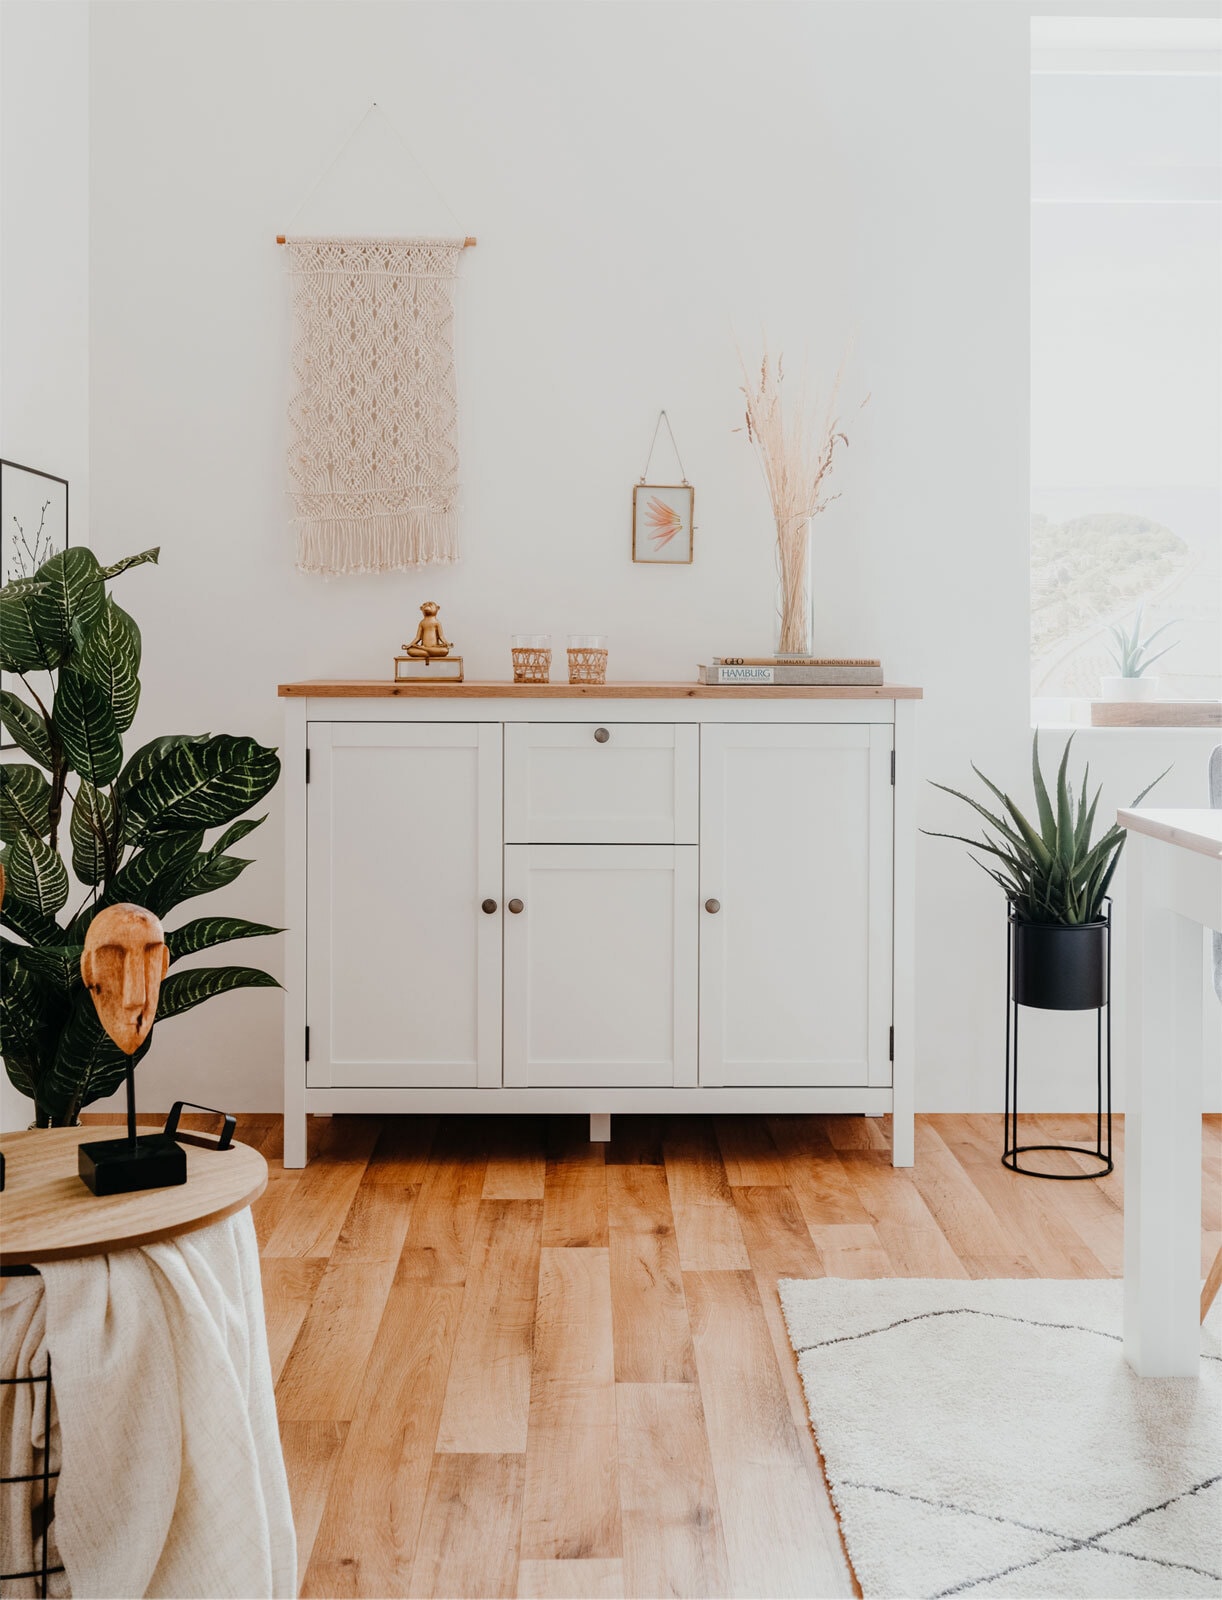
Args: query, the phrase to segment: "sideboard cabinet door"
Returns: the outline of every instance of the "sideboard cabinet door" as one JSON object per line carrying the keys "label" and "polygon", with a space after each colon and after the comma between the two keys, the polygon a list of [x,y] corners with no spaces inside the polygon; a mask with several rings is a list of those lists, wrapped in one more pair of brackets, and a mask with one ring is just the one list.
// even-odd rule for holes
{"label": "sideboard cabinet door", "polygon": [[307,946],[308,1085],[313,1086],[499,1086],[501,1081],[501,956],[502,926],[501,802],[502,730],[499,724],[335,722],[309,725],[310,779],[307,789],[308,889]]}
{"label": "sideboard cabinet door", "polygon": [[701,829],[700,1081],[702,1085],[883,1086],[890,1083],[892,842],[891,726],[880,724],[706,725],[702,728]]}
{"label": "sideboard cabinet door", "polygon": [[505,851],[505,1086],[510,1087],[695,1087],[697,1079],[697,847],[652,845],[509,845]]}

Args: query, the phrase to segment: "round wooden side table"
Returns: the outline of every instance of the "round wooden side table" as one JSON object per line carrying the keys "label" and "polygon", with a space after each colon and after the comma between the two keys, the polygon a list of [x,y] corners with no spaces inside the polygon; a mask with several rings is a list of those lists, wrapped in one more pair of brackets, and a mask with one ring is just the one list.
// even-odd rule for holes
{"label": "round wooden side table", "polygon": [[[251,1204],[267,1187],[267,1161],[256,1151],[237,1142],[224,1152],[186,1145],[188,1182],[177,1186],[104,1197],[93,1196],[78,1176],[78,1146],[84,1141],[123,1135],[122,1127],[90,1127],[41,1129],[0,1135],[0,1148],[6,1161],[6,1187],[0,1195],[0,1268],[136,1248],[217,1222]],[[146,1127],[140,1132],[160,1132],[160,1127]]]}
{"label": "round wooden side table", "polygon": [[[0,1135],[0,1148],[5,1158],[5,1189],[0,1194],[0,1274],[13,1275],[34,1272],[36,1263],[97,1255],[137,1248],[199,1229],[242,1210],[261,1195],[269,1181],[266,1161],[260,1153],[237,1142],[222,1152],[186,1144],[187,1183],[171,1187],[103,1197],[92,1194],[78,1176],[78,1147],[82,1141],[123,1135],[123,1128],[90,1127],[39,1129]],[[46,1525],[41,1534],[41,1565],[29,1571],[0,1574],[5,1579],[33,1579],[45,1597],[50,1575],[63,1569],[49,1564]],[[45,1385],[44,1428],[49,1441],[51,1430],[51,1363],[43,1375],[3,1377],[0,1382]],[[50,1483],[59,1473],[51,1468],[49,1450],[40,1471],[29,1475],[41,1484],[43,1505],[50,1503]]]}

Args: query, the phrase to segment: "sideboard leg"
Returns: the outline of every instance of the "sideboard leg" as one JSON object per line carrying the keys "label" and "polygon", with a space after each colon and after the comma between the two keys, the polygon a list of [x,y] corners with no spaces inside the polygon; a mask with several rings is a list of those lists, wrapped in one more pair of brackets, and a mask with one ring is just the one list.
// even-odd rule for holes
{"label": "sideboard leg", "polygon": [[303,1107],[299,1110],[286,1108],[284,1123],[284,1147],[283,1164],[285,1168],[304,1168],[307,1164],[307,1116]]}
{"label": "sideboard leg", "polygon": [[590,1132],[589,1136],[591,1142],[609,1142],[611,1135],[611,1114],[590,1113]]}

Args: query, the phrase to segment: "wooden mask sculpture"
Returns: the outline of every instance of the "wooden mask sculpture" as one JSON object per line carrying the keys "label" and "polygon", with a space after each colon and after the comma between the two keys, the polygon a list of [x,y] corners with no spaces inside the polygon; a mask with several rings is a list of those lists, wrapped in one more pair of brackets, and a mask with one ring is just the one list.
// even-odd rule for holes
{"label": "wooden mask sculpture", "polygon": [[130,1057],[146,1041],[155,1019],[161,984],[171,960],[159,920],[150,911],[130,903],[118,903],[100,911],[88,927],[81,960],[81,976],[91,995],[102,1027],[122,1052]]}
{"label": "wooden mask sculpture", "polygon": [[168,1133],[137,1135],[132,1057],[147,1040],[155,1020],[162,982],[171,960],[158,917],[146,909],[127,902],[99,910],[88,927],[81,958],[81,974],[105,1033],[127,1057],[127,1138],[81,1143],[77,1171],[88,1187],[99,1196],[185,1183],[187,1175],[185,1153]]}

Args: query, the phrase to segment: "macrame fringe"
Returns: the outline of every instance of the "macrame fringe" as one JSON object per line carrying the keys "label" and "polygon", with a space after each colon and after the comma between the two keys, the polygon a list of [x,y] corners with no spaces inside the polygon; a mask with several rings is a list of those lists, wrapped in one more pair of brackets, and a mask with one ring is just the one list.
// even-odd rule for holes
{"label": "macrame fringe", "polygon": [[295,522],[298,532],[298,569],[308,573],[334,575],[391,570],[407,570],[421,565],[456,562],[459,558],[457,512],[419,509],[368,518],[301,518]]}

